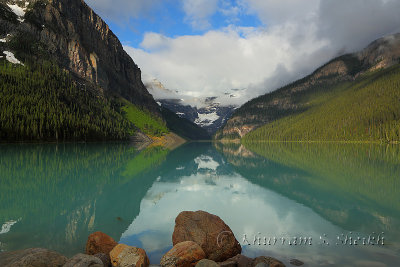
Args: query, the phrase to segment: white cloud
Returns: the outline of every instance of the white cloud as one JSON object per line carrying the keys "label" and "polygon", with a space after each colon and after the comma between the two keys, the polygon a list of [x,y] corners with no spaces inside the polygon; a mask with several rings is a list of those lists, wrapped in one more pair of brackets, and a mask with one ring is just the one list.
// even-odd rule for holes
{"label": "white cloud", "polygon": [[[187,97],[222,96],[226,93],[232,93],[231,89],[238,89],[249,88],[235,93],[235,98],[218,99],[226,104],[231,101],[241,104],[250,98],[263,93],[268,89],[272,90],[272,87],[264,88],[264,81],[275,74],[280,69],[284,69],[288,72],[296,72],[298,67],[293,64],[301,61],[323,48],[326,43],[314,39],[316,28],[310,24],[305,31],[300,29],[305,27],[293,24],[272,27],[268,30],[256,28],[244,28],[231,26],[221,30],[210,31],[203,35],[187,36],[182,36],[175,38],[169,38],[158,34],[150,33],[146,34],[141,45],[144,49],[139,49],[126,46],[127,51],[141,68],[143,72],[160,80],[167,89],[185,91]],[[307,74],[310,68],[306,68],[301,74]],[[302,42],[292,43],[296,37]],[[305,35],[298,38],[299,31]],[[329,56],[323,56],[324,60],[328,60]]]}
{"label": "white cloud", "polygon": [[[153,33],[146,33],[140,48],[124,47],[145,73],[160,80],[169,89],[184,92],[189,97],[219,96],[223,104],[231,103],[241,104],[252,98],[278,88],[294,80],[302,77],[340,53],[351,52],[361,49],[375,39],[387,34],[400,31],[400,17],[397,13],[400,8],[400,1],[392,0],[355,0],[351,1],[337,0],[283,0],[279,1],[267,0],[237,0],[235,5],[222,0],[218,3],[214,0],[210,2],[190,0],[184,3],[184,8],[193,25],[206,25],[209,17],[216,12],[217,4],[220,12],[235,16],[241,12],[256,14],[265,25],[261,28],[232,26],[221,29],[210,30],[202,35],[180,36],[172,38]],[[234,93],[236,97],[230,97],[233,88],[244,89]]]}
{"label": "white cloud", "polygon": [[217,11],[218,7],[218,0],[183,0],[183,9],[186,15],[185,20],[191,24],[194,29],[200,30],[204,30],[210,28],[211,24],[209,22],[209,18]]}

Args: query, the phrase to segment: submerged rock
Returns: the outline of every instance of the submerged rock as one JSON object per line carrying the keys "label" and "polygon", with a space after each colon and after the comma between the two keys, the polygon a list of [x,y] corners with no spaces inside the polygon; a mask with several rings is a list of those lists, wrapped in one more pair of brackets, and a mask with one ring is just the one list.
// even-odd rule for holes
{"label": "submerged rock", "polygon": [[107,255],[108,255],[113,248],[118,244],[114,239],[107,235],[101,232],[96,232],[89,235],[86,245],[86,254],[91,255],[93,255],[99,253],[103,253]]}
{"label": "submerged rock", "polygon": [[5,267],[61,267],[66,263],[68,259],[64,256],[54,251],[49,250],[41,248],[30,248],[28,249],[10,252],[6,252],[0,253],[0,266]]}
{"label": "submerged rock", "polygon": [[80,253],[74,256],[66,262],[64,266],[63,264],[63,267],[102,267],[104,266],[102,261],[98,258],[94,256]]}
{"label": "submerged rock", "polygon": [[281,262],[275,259],[276,258],[262,256],[254,259],[248,257],[240,254],[221,262],[219,262],[220,267],[285,267],[285,265]]}
{"label": "submerged rock", "polygon": [[253,259],[248,257],[241,254],[239,254],[235,256],[226,260],[226,261],[219,263],[221,267],[252,267],[253,265]]}
{"label": "submerged rock", "polygon": [[226,225],[222,219],[215,215],[202,211],[190,212],[192,211],[184,211],[179,214],[175,220],[175,226],[172,238],[173,246],[184,241],[192,241],[198,244],[202,248],[206,255],[206,258],[218,262],[223,261],[236,255],[241,253],[241,247],[239,243],[236,239],[228,225]]}
{"label": "submerged rock", "polygon": [[297,259],[292,259],[290,260],[290,264],[291,264],[295,266],[300,266],[304,264],[303,262]]}
{"label": "submerged rock", "polygon": [[194,266],[199,267],[219,267],[220,265],[214,261],[207,259],[203,259],[201,260]]}
{"label": "submerged rock", "polygon": [[[258,264],[258,267],[263,267],[264,265],[262,264],[265,264],[270,267],[285,267],[285,265],[283,263],[276,259],[271,257],[261,256],[256,258],[255,258],[253,262],[253,266],[256,267]],[[262,265],[259,265],[260,264]]]}
{"label": "submerged rock", "polygon": [[149,265],[149,260],[147,256],[145,251],[141,248],[133,247],[123,244],[118,244],[118,245],[114,247],[110,253],[111,262],[113,266],[120,267],[148,267]]}
{"label": "submerged rock", "polygon": [[197,262],[205,258],[205,254],[202,248],[196,243],[192,241],[185,241],[177,244],[162,257],[160,264],[163,267],[190,267],[195,266]]}

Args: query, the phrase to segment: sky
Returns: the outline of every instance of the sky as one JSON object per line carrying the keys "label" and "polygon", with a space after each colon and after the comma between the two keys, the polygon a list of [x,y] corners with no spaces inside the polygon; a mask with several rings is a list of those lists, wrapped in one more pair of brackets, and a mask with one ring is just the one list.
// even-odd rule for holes
{"label": "sky", "polygon": [[[145,84],[155,78],[174,93],[171,97],[186,99],[188,102],[208,97],[215,97],[224,105],[240,105],[255,97],[274,90],[306,75],[336,56],[358,51],[374,40],[389,34],[400,32],[400,1],[396,0],[86,0],[87,4],[104,19],[123,44],[124,48],[142,70],[142,79]],[[156,93],[155,98],[165,97]]]}

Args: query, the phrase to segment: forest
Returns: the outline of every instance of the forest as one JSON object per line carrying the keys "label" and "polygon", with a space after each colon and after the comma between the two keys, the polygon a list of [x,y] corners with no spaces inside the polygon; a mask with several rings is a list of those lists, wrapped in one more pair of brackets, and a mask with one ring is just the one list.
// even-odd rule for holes
{"label": "forest", "polygon": [[103,94],[91,84],[84,81],[80,82],[73,78],[71,74],[48,61],[23,65],[10,63],[0,58],[0,141],[4,142],[11,141],[69,141],[122,140],[127,139],[138,129],[143,130],[146,134],[160,135],[169,131],[161,118],[157,118],[148,112],[137,107],[125,100],[117,96],[110,96],[107,92]]}
{"label": "forest", "polygon": [[302,104],[302,108],[288,114],[281,116],[251,132],[243,138],[243,142],[247,143],[258,140],[281,141],[335,141],[356,142],[360,141],[377,142],[398,142],[400,138],[400,65],[396,65],[390,68],[366,73],[357,77],[354,81],[342,81],[302,97],[298,101]]}

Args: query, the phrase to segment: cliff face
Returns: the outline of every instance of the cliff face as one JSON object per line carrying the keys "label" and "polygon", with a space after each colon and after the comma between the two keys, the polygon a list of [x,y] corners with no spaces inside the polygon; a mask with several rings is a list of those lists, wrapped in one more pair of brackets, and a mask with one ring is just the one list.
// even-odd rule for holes
{"label": "cliff face", "polygon": [[231,119],[227,121],[226,125],[216,133],[215,139],[238,139],[257,128],[263,125],[286,116],[298,114],[307,109],[309,103],[304,100],[307,95],[328,90],[340,82],[347,81],[352,81],[360,75],[366,72],[389,67],[394,65],[400,62],[400,34],[395,34],[377,40],[372,43],[366,48],[358,53],[346,55],[334,59],[318,69],[310,75],[293,83],[279,89],[271,93],[266,94],[251,100],[235,111]]}
{"label": "cliff face", "polygon": [[[135,104],[146,108],[154,113],[159,114],[159,109],[152,96],[148,93],[141,80],[141,71],[124,50],[120,42],[107,25],[83,0],[53,0],[47,1],[39,0],[19,1],[1,0],[0,33],[0,38],[7,37],[11,46],[13,42],[23,43],[17,38],[24,39],[28,36],[44,51],[37,50],[41,52],[34,55],[38,59],[44,54],[57,62],[65,69],[73,73],[77,77],[94,84],[100,92],[104,90],[118,94]],[[26,13],[24,17],[16,18],[6,9],[13,4],[23,7]],[[8,43],[4,41],[3,50],[7,49]]]}

